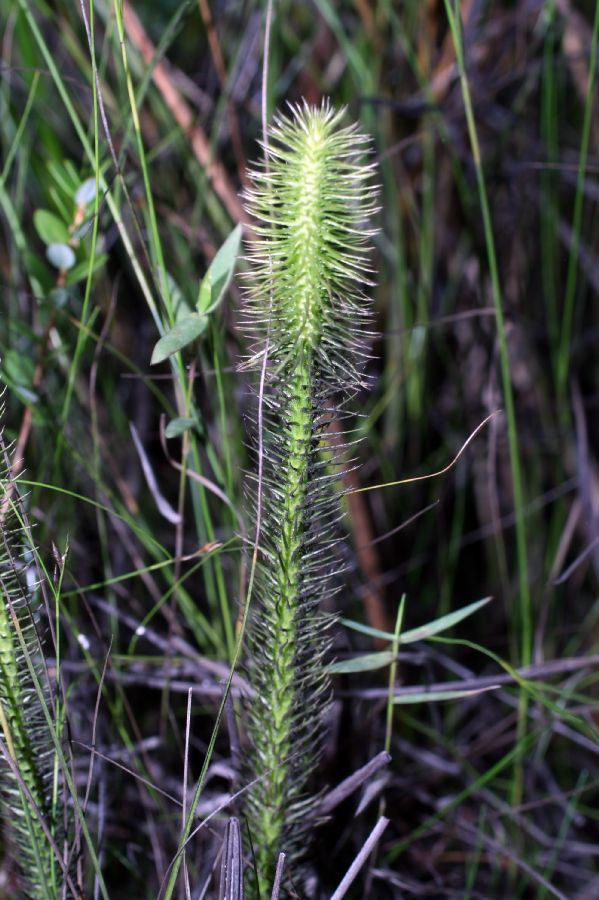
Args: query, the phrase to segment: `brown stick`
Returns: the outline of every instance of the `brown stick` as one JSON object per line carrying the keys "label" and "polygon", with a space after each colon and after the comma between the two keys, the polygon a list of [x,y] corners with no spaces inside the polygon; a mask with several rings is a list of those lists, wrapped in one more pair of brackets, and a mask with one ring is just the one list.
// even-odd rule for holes
{"label": "brown stick", "polygon": [[[221,88],[225,89],[227,81],[227,71],[210,6],[209,0],[198,0],[199,9],[206,29],[210,50]],[[246,162],[237,117],[229,96],[227,94],[226,98],[227,114],[229,121],[232,148],[236,159],[240,180],[245,184],[247,180],[246,171]]]}
{"label": "brown stick", "polygon": [[[177,123],[188,137],[197,160],[204,169],[212,187],[231,217],[236,222],[248,223],[248,217],[243,208],[223,166],[212,158],[212,153],[208,139],[202,128],[194,123],[191,109],[174,84],[165,61],[160,59],[152,70],[152,78]],[[128,2],[123,3],[123,18],[128,38],[140,53],[145,63],[150,66],[156,57],[156,49],[146,32],[139,18]]]}

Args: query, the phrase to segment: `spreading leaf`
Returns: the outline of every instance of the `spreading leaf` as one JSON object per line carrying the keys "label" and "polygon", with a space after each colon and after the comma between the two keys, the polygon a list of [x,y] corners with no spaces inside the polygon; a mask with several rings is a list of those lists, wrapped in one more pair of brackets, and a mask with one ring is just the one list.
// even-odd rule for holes
{"label": "spreading leaf", "polygon": [[[400,637],[400,643],[405,644],[427,639],[451,627],[466,618],[491,601],[492,597],[487,597],[416,628],[403,632]],[[394,634],[370,627],[354,621],[342,618],[341,623],[350,629],[366,635],[392,641],[396,638]]]}
{"label": "spreading leaf", "polygon": [[34,360],[28,355],[10,348],[5,354],[2,363],[2,380],[10,386],[12,392],[26,405],[34,405],[40,399],[33,389],[33,382],[35,366]]}
{"label": "spreading leaf", "polygon": [[427,639],[437,634],[450,628],[471,615],[491,601],[492,597],[487,597],[448,614],[422,626],[405,632],[401,636],[401,643],[404,644]]}
{"label": "spreading leaf", "polygon": [[369,671],[373,671],[388,666],[393,662],[394,656],[393,652],[389,651],[374,652],[376,653],[367,654],[334,663],[328,666],[328,671],[332,674],[345,674]]}
{"label": "spreading leaf", "polygon": [[393,705],[399,705],[414,704],[424,702],[435,702],[447,700],[459,699],[476,695],[488,691],[497,689],[500,685],[492,685],[486,687],[466,690],[428,691],[424,690],[420,692],[402,694],[396,695],[393,699]]}
{"label": "spreading leaf", "polygon": [[181,417],[172,420],[168,423],[165,429],[165,435],[167,439],[170,439],[178,437],[189,429],[194,427],[196,423],[194,419]]}
{"label": "spreading leaf", "polygon": [[242,226],[238,224],[225,241],[214,257],[204,278],[201,283],[196,306],[199,313],[207,314],[216,309],[222,300],[231,280],[239,252],[242,233]]}
{"label": "spreading leaf", "polygon": [[178,283],[171,274],[167,270],[166,276],[174,317],[175,323],[177,323],[193,314],[193,311]]}
{"label": "spreading leaf", "polygon": [[72,248],[67,243],[52,243],[47,246],[46,253],[47,259],[53,266],[61,271],[67,271],[73,268],[76,262],[76,257]]}
{"label": "spreading leaf", "polygon": [[209,269],[201,282],[197,304],[197,310],[207,312],[210,310],[212,299],[212,274]]}
{"label": "spreading leaf", "polygon": [[154,348],[151,359],[152,365],[162,362],[170,356],[190,344],[205,330],[208,320],[206,316],[192,315],[181,320],[166,334],[158,341]]}
{"label": "spreading leaf", "polygon": [[39,236],[44,243],[48,245],[67,243],[70,239],[70,235],[67,227],[63,221],[53,213],[44,209],[39,209],[35,211],[33,218],[34,225]]}

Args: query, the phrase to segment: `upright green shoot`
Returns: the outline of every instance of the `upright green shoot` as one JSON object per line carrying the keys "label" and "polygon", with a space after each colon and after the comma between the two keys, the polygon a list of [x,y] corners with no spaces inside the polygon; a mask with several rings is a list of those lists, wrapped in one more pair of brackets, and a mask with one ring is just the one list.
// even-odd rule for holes
{"label": "upright green shoot", "polygon": [[252,748],[249,776],[257,781],[248,793],[246,812],[262,896],[270,889],[279,851],[286,853],[291,865],[302,857],[314,802],[305,792],[319,756],[322,737],[321,719],[330,694],[323,666],[329,620],[319,609],[335,592],[335,580],[342,568],[334,554],[340,510],[330,482],[341,474],[337,446],[349,399],[363,384],[362,368],[367,352],[364,329],[368,327],[371,306],[362,289],[368,282],[369,231],[365,222],[374,211],[375,193],[370,184],[373,168],[361,161],[369,141],[353,126],[341,127],[342,114],[325,104],[321,108],[293,107],[291,117],[277,117],[270,133],[265,162],[253,174],[247,202],[256,220],[258,240],[251,245],[245,329],[259,347],[252,361],[260,371],[268,354],[262,403],[264,437],[263,458],[261,559],[256,582],[257,607],[249,625],[249,676],[256,695],[248,714]]}

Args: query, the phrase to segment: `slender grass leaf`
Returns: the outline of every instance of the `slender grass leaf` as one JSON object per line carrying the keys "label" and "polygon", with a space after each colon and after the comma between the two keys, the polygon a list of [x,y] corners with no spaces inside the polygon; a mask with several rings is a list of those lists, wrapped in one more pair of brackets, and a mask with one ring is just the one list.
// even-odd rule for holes
{"label": "slender grass leaf", "polygon": [[[66,285],[71,286],[87,278],[89,271],[89,260],[84,260],[73,267],[69,273],[66,280]],[[99,254],[94,259],[92,270],[92,274],[95,274],[98,270],[104,266],[108,258],[108,254]]]}
{"label": "slender grass leaf", "polygon": [[[406,631],[401,634],[400,642],[404,644],[426,639],[449,628],[471,615],[490,601],[493,597],[487,597],[437,619],[417,628]],[[350,629],[369,636],[381,638],[390,641],[395,639],[395,634],[370,627],[354,621],[342,618],[341,623]]]}
{"label": "slender grass leaf", "polygon": [[65,195],[70,197],[74,197],[80,184],[80,177],[71,160],[65,159],[61,161],[52,160],[48,164],[47,169],[51,177]]}
{"label": "slender grass leaf", "polygon": [[390,665],[394,657],[393,651],[382,651],[363,655],[354,658],[337,662],[332,664],[328,667],[328,671],[332,674],[344,674],[376,670]]}
{"label": "slender grass leaf", "polygon": [[393,641],[395,637],[393,633],[374,628],[342,617],[339,621],[341,624],[350,629],[357,632],[368,636],[375,637],[390,641]]}
{"label": "slender grass leaf", "polygon": [[447,700],[459,699],[498,689],[499,685],[493,685],[487,687],[467,690],[429,691],[424,690],[421,692],[394,696],[393,701],[393,705],[400,705],[413,704],[425,702],[435,702]]}
{"label": "slender grass leaf", "polygon": [[471,615],[491,601],[492,597],[487,597],[466,606],[420,627],[404,632],[401,636],[401,643],[404,644],[426,639],[450,628]]}

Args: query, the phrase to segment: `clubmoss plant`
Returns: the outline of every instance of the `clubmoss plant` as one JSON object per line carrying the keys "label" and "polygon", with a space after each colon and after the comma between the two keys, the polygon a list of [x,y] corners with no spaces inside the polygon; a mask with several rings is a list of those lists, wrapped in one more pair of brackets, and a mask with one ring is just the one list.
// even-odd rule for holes
{"label": "clubmoss plant", "polygon": [[[323,718],[330,694],[323,659],[329,645],[328,630],[331,619],[321,608],[339,588],[340,565],[335,555],[340,512],[339,495],[332,483],[343,475],[341,430],[349,399],[362,387],[372,305],[362,290],[370,283],[368,257],[371,232],[365,224],[374,211],[376,193],[372,185],[373,166],[365,162],[369,141],[354,125],[342,126],[343,113],[324,103],[320,108],[292,107],[290,117],[278,116],[271,127],[264,161],[252,175],[252,186],[247,192],[248,208],[257,223],[249,254],[248,299],[245,309],[245,327],[257,350],[251,362],[262,374],[263,479],[260,487],[261,559],[257,573],[257,601],[248,627],[249,675],[255,694],[247,722],[252,746],[248,775],[257,781],[248,794],[245,812],[262,896],[269,896],[279,851],[285,851],[290,866],[302,859],[317,800],[306,791],[322,745]],[[254,878],[248,886],[252,896]]]}
{"label": "clubmoss plant", "polygon": [[[10,478],[4,472],[0,474],[0,797],[4,827],[4,838],[9,858],[15,863],[20,890],[19,896],[38,900],[50,900],[67,895],[62,892],[63,877],[56,851],[60,843],[59,836],[63,831],[61,792],[57,790],[54,745],[44,713],[49,697],[42,661],[42,652],[35,609],[35,586],[30,583],[27,576],[34,569],[31,542],[18,495]],[[0,436],[0,450],[5,471],[7,464]]]}

